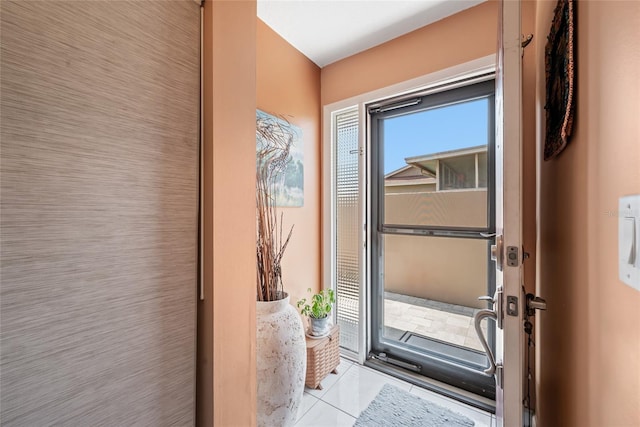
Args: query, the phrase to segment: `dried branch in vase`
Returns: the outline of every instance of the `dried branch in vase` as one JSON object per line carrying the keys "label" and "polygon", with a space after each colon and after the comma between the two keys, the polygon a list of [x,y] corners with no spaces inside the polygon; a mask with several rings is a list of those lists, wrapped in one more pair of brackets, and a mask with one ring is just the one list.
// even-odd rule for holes
{"label": "dried branch in vase", "polygon": [[277,184],[284,179],[284,173],[291,159],[290,152],[294,137],[294,133],[288,122],[281,117],[278,118],[270,115],[258,114],[256,121],[257,154],[256,173],[257,240],[257,301],[274,301],[282,298],[283,292],[281,261],[292,234],[293,225],[289,231],[287,237],[283,241],[283,216],[281,212],[279,219],[275,200]]}

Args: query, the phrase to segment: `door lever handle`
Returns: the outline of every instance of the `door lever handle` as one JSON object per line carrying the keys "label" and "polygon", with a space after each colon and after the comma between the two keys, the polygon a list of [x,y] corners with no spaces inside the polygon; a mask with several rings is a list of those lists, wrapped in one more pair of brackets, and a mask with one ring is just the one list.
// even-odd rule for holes
{"label": "door lever handle", "polygon": [[547,304],[544,299],[534,295],[535,294],[528,293],[526,296],[526,301],[527,315],[531,316],[535,315],[536,310],[547,310]]}
{"label": "door lever handle", "polygon": [[487,356],[489,363],[489,367],[483,371],[485,375],[489,376],[493,376],[496,371],[496,361],[494,355],[487,342],[480,325],[481,321],[485,318],[492,318],[497,321],[497,315],[495,311],[486,309],[478,311],[474,316],[474,323],[475,329],[481,344]]}

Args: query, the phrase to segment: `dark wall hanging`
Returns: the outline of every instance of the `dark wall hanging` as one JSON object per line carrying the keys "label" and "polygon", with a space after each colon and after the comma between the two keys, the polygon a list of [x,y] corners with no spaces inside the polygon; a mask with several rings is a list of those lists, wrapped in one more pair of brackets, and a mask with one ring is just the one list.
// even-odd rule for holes
{"label": "dark wall hanging", "polygon": [[571,136],[575,106],[575,65],[574,61],[575,29],[574,18],[575,4],[574,0],[559,0],[555,9],[552,23],[545,50],[546,106],[546,135],[544,147],[544,160],[548,160],[559,154],[566,146]]}

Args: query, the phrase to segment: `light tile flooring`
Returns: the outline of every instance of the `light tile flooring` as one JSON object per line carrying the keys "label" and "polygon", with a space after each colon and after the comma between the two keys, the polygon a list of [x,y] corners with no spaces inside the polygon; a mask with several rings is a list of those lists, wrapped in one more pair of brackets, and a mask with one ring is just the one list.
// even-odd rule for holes
{"label": "light tile flooring", "polygon": [[[385,326],[394,328],[403,331],[409,331],[421,335],[482,351],[482,347],[476,333],[472,314],[468,315],[454,313],[385,298],[384,313],[384,320]],[[487,329],[486,320],[480,324],[486,337]]]}
{"label": "light tile flooring", "polygon": [[493,415],[413,385],[372,369],[354,363],[345,359],[341,359],[337,374],[331,374],[322,381],[323,390],[314,390],[306,388],[301,406],[298,413],[296,427],[308,427],[315,426],[319,427],[352,426],[359,415],[371,402],[386,383],[394,385],[418,396],[466,416],[475,422],[475,427],[492,427],[496,423]]}

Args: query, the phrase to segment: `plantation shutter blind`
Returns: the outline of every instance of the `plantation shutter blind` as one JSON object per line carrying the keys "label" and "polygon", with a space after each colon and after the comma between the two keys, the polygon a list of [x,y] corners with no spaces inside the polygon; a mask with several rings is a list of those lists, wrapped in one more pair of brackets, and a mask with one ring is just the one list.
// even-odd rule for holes
{"label": "plantation shutter blind", "polygon": [[1,1],[1,180],[0,396],[0,423],[4,426],[142,426],[195,425],[195,401],[199,100],[199,6],[193,1]]}
{"label": "plantation shutter blind", "polygon": [[359,131],[358,112],[357,108],[338,113],[335,117],[335,193],[336,242],[335,277],[337,300],[336,309],[337,323],[341,326],[340,345],[346,349],[358,353],[359,323],[360,274],[359,263],[361,218],[360,213],[359,173]]}

